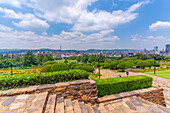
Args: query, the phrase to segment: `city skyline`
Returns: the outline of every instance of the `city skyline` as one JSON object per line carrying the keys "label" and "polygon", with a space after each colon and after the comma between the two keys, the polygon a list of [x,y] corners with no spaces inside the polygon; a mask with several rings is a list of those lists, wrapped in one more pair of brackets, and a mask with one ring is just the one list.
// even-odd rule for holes
{"label": "city skyline", "polygon": [[95,49],[147,49],[152,50],[155,46],[159,46],[159,50],[165,49],[165,45],[170,43],[170,17],[167,12],[170,10],[169,6],[170,2],[169,0],[157,1],[159,0],[90,0],[85,1],[81,0],[72,0],[74,1],[66,0],[61,1],[59,0],[51,0],[50,2],[47,0],[0,0],[0,49],[37,49],[41,48],[60,49],[60,44],[63,50],[72,49],[80,50]]}

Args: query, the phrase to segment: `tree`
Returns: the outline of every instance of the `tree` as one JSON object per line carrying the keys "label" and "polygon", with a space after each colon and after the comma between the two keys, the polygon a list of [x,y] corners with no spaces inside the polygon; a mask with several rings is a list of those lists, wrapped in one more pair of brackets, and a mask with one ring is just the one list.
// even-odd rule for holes
{"label": "tree", "polygon": [[116,69],[117,67],[117,61],[115,60],[111,62],[109,68],[112,69]]}
{"label": "tree", "polygon": [[42,65],[43,63],[43,61],[44,55],[42,54],[37,57],[38,64]]}
{"label": "tree", "polygon": [[89,56],[86,54],[81,57],[81,61],[84,63],[87,63]]}
{"label": "tree", "polygon": [[68,63],[68,60],[66,59],[65,58],[64,63]]}
{"label": "tree", "polygon": [[30,67],[32,65],[36,65],[37,64],[37,60],[35,56],[32,52],[29,51],[24,55],[23,60],[23,66],[28,67],[26,66]]}
{"label": "tree", "polygon": [[81,56],[79,56],[75,59],[79,62],[81,61]]}
{"label": "tree", "polygon": [[91,63],[95,61],[97,61],[97,57],[94,55],[90,55],[92,56],[89,56],[88,62]]}
{"label": "tree", "polygon": [[144,67],[150,67],[151,65],[148,61],[144,60],[146,61],[140,61],[137,63],[137,67],[144,69],[146,68]]}
{"label": "tree", "polygon": [[118,69],[122,69],[122,71],[123,71],[128,68],[131,68],[136,65],[132,62],[128,61],[125,61],[118,64]]}

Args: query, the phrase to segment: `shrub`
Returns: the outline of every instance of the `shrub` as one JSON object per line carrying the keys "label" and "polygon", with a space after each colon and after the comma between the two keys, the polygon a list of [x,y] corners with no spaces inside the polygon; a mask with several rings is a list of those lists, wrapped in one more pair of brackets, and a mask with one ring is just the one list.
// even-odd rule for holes
{"label": "shrub", "polygon": [[117,67],[117,63],[119,63],[115,60],[116,61],[112,61],[110,64],[109,68],[112,69],[116,69]]}
{"label": "shrub", "polygon": [[42,66],[43,67],[46,65],[51,64],[52,65],[58,62],[55,61],[49,61],[45,62]]}
{"label": "shrub", "polygon": [[31,85],[48,84],[53,84],[57,82],[63,82],[76,80],[83,79],[87,79],[89,75],[89,73],[83,70],[71,70],[67,71],[61,71],[50,73],[41,73],[41,75],[21,75],[5,76],[0,78],[0,90],[4,90],[12,88],[21,87],[26,87]]}
{"label": "shrub", "polygon": [[72,69],[73,69],[77,66],[81,66],[81,64],[76,63],[72,65],[71,68]]}
{"label": "shrub", "polygon": [[104,63],[104,69],[109,69],[110,67],[110,63]]}
{"label": "shrub", "polygon": [[139,67],[144,69],[146,67],[150,67],[151,65],[148,61],[144,60],[146,61],[140,61],[137,63],[137,67]]}
{"label": "shrub", "polygon": [[69,63],[69,67],[70,69],[72,65],[76,63],[77,62],[71,62]]}
{"label": "shrub", "polygon": [[58,64],[53,64],[51,68],[51,72],[60,71],[69,70],[69,68],[68,64],[62,63],[56,63]]}
{"label": "shrub", "polygon": [[93,66],[76,66],[75,69],[79,69],[84,70],[88,72],[93,72],[94,70]]}
{"label": "shrub", "polygon": [[46,65],[41,68],[41,72],[51,72],[51,70],[52,64],[47,64],[49,65]]}
{"label": "shrub", "polygon": [[153,81],[152,77],[151,77],[144,75],[139,75],[137,76],[121,77],[110,78],[104,79],[100,79],[93,76],[90,76],[90,78],[94,80],[95,82],[96,80],[96,84],[98,92],[98,96],[101,97],[107,95],[109,95],[117,93],[129,91],[145,88],[151,87],[152,85],[152,79]]}

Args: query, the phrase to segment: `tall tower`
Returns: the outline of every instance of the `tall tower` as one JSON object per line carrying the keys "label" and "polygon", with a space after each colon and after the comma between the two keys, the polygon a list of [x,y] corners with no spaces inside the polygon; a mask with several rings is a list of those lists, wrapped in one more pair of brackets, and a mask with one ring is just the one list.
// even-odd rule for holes
{"label": "tall tower", "polygon": [[166,44],[165,52],[168,53],[170,53],[170,44]]}
{"label": "tall tower", "polygon": [[60,52],[62,50],[62,46],[60,44]]}

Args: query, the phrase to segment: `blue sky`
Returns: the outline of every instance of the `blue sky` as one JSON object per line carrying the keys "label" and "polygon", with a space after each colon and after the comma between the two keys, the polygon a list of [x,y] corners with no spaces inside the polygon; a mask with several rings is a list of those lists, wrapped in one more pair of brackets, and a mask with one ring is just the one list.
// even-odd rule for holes
{"label": "blue sky", "polygon": [[170,43],[170,6],[170,0],[61,0],[0,0],[0,49],[31,49],[44,48],[59,49],[60,45],[61,45],[63,49],[131,49],[153,49],[154,46],[158,46],[160,49],[164,49],[166,44]]}

